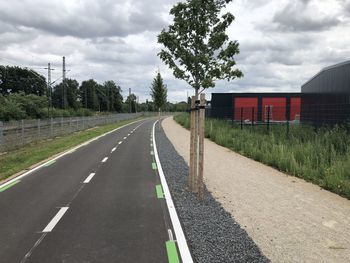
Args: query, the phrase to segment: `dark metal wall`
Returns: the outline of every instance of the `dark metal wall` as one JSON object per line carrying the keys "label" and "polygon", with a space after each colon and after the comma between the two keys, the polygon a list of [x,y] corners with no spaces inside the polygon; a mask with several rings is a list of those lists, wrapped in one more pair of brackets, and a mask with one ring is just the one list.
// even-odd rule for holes
{"label": "dark metal wall", "polygon": [[304,123],[309,123],[316,126],[327,125],[327,124],[331,125],[348,122],[350,118],[350,60],[336,65],[325,68],[302,86],[301,111],[301,121]]}
{"label": "dark metal wall", "polygon": [[342,63],[324,69],[310,80],[303,85],[301,89],[302,93],[339,93],[343,94],[345,93],[350,94],[350,60]]}

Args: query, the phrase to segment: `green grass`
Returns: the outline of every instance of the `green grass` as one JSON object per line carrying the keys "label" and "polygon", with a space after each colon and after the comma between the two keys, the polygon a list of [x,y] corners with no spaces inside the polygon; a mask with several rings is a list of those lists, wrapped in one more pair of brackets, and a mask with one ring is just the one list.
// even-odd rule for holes
{"label": "green grass", "polygon": [[[291,175],[297,176],[347,198],[350,199],[350,140],[349,131],[345,128],[336,127],[332,128],[323,128],[316,131],[313,127],[295,125],[291,125],[289,135],[287,135],[285,126],[277,125],[271,126],[271,130],[268,134],[265,126],[248,126],[241,130],[239,126],[224,120],[206,119],[205,136],[220,145],[228,148],[243,155],[278,169]],[[181,114],[173,118],[184,127],[189,128],[189,114]]]}
{"label": "green grass", "polygon": [[136,120],[143,119],[139,118],[137,119],[127,120],[103,126],[95,127],[95,128],[75,133],[63,137],[59,137],[52,140],[44,141],[35,144],[27,145],[22,148],[9,152],[0,156],[0,181],[18,172],[28,168],[32,165],[71,148],[100,135]]}

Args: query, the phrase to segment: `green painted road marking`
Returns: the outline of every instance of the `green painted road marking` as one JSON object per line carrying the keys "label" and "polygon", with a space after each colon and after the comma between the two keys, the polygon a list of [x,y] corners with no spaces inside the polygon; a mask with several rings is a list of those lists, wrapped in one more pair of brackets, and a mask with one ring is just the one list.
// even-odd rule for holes
{"label": "green painted road marking", "polygon": [[152,168],[153,170],[157,170],[157,166],[156,163],[153,162],[152,164]]}
{"label": "green painted road marking", "polygon": [[13,182],[12,183],[7,185],[3,187],[0,187],[0,192],[2,192],[6,190],[11,187],[20,182],[19,180]]}
{"label": "green painted road marking", "polygon": [[154,152],[152,151],[149,153],[152,155],[154,155]]}
{"label": "green painted road marking", "polygon": [[45,164],[45,167],[49,166],[56,162],[57,161],[53,160]]}
{"label": "green painted road marking", "polygon": [[167,241],[166,244],[167,253],[168,257],[168,262],[171,263],[180,263],[177,251],[176,245],[174,241]]}
{"label": "green painted road marking", "polygon": [[156,192],[157,198],[164,198],[164,194],[162,188],[162,186],[160,185],[156,185]]}

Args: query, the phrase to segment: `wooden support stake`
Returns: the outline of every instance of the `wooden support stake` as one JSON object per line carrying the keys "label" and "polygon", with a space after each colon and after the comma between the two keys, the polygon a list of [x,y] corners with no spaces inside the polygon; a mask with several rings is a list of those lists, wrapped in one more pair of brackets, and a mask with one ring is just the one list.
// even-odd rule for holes
{"label": "wooden support stake", "polygon": [[189,170],[188,185],[190,190],[193,190],[193,186],[194,170],[195,156],[194,151],[195,151],[194,147],[195,135],[195,111],[193,110],[195,106],[195,98],[196,97],[192,96],[191,101],[190,124],[190,163]]}
{"label": "wooden support stake", "polygon": [[199,122],[199,154],[198,175],[198,196],[199,200],[203,201],[204,195],[204,184],[203,180],[204,154],[204,141],[205,121],[205,94],[201,94],[200,97],[200,101]]}
{"label": "wooden support stake", "polygon": [[[193,169],[194,171],[192,179],[192,191],[195,193],[199,192],[198,191],[198,178],[199,158],[199,111],[200,110],[196,109],[195,114],[195,123],[194,128],[195,126],[194,137],[194,165]],[[197,108],[198,105],[194,106]]]}

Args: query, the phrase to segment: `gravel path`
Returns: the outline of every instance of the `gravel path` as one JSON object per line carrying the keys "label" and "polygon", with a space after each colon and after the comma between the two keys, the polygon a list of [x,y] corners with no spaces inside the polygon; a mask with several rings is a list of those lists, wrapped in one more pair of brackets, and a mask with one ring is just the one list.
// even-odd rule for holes
{"label": "gravel path", "polygon": [[[264,254],[273,262],[311,262],[350,263],[350,201],[310,183],[295,177],[287,175],[272,168],[240,155],[205,138],[205,151],[204,178],[206,186],[215,198],[234,218],[247,232]],[[161,123],[167,137],[187,163],[189,157],[189,131],[180,126],[171,118],[167,118]]]}
{"label": "gravel path", "polygon": [[195,195],[188,191],[187,186],[187,181],[188,167],[185,161],[176,151],[166,136],[162,128],[158,125],[156,129],[156,141],[161,163],[172,195],[175,203],[177,211],[184,228],[186,236],[192,251],[195,262],[202,263],[210,263],[249,262],[269,262],[245,231],[235,221],[212,196],[206,189],[204,203],[199,203]]}

